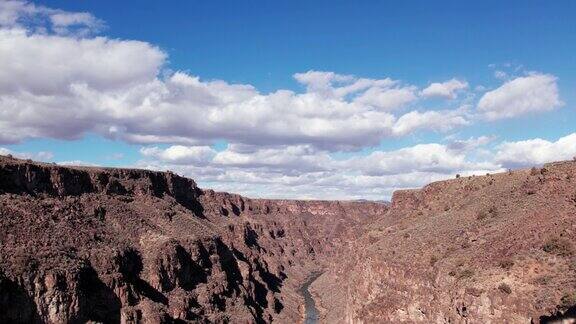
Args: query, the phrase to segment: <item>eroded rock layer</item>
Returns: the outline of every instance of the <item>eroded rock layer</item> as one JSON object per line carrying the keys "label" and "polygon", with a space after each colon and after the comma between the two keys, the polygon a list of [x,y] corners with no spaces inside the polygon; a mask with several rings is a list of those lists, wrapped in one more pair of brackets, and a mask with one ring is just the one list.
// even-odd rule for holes
{"label": "eroded rock layer", "polygon": [[63,167],[2,157],[0,163],[0,323],[84,323],[88,321],[110,323],[235,322],[292,322],[300,320],[302,299],[297,293],[298,287],[309,273],[323,267],[328,257],[336,257],[344,245],[355,237],[363,224],[387,210],[384,204],[361,202],[322,202],[259,200],[249,199],[236,195],[199,189],[193,181],[170,173],[140,170]]}
{"label": "eroded rock layer", "polygon": [[332,260],[324,274],[312,286],[324,309],[324,320],[328,323],[346,322],[381,323],[415,322],[426,323],[574,323],[576,313],[576,161],[548,164],[544,168],[516,171],[479,177],[466,177],[429,184],[420,190],[407,190],[394,193],[391,209],[366,226],[363,235],[350,247],[341,260]]}
{"label": "eroded rock layer", "polygon": [[66,167],[2,157],[0,161],[0,323],[170,323],[197,322],[232,323],[297,322],[303,318],[303,299],[298,289],[312,273],[323,273],[310,288],[324,323],[531,323],[570,322],[576,313],[576,162],[553,163],[542,168],[436,182],[419,189],[395,192],[391,205],[372,202],[345,202],[248,199],[242,196],[199,189],[193,181],[171,173],[140,170]]}

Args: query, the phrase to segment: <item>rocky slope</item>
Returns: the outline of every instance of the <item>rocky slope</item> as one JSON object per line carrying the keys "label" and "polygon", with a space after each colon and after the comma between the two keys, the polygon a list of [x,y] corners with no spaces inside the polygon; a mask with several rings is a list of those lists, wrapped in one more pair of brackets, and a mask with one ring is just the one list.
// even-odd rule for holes
{"label": "rocky slope", "polygon": [[381,323],[415,322],[430,323],[543,323],[553,322],[574,323],[576,312],[576,162],[561,162],[546,165],[542,169],[523,170],[479,177],[469,177],[434,183],[419,190],[398,191],[394,194],[391,209],[366,226],[363,235],[349,249],[342,260],[333,260],[328,269],[313,285],[313,291],[322,303],[326,323],[348,322]]}
{"label": "rocky slope", "polygon": [[386,211],[386,205],[366,202],[331,202],[283,201],[249,199],[236,195],[199,189],[193,181],[174,174],[141,170],[65,167],[0,157],[0,323],[84,323],[88,321],[110,323],[243,322],[295,322],[301,318],[302,297],[296,291],[310,273],[325,266],[327,258],[337,256],[342,247],[354,238],[363,224]]}
{"label": "rocky slope", "polygon": [[299,289],[312,273],[324,272],[310,287],[324,323],[526,323],[571,322],[576,313],[576,162],[553,163],[542,168],[475,177],[468,177],[433,183],[419,190],[396,191],[391,205],[371,202],[345,202],[248,199],[238,195],[199,189],[193,181],[170,173],[139,170],[66,167],[0,157],[0,323],[165,323],[210,322],[256,323],[269,322],[292,323],[301,320],[303,300]]}

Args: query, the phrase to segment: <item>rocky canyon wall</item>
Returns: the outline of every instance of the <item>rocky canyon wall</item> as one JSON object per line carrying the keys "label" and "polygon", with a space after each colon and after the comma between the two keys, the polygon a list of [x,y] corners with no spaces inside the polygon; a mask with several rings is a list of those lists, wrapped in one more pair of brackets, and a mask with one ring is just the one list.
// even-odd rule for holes
{"label": "rocky canyon wall", "polygon": [[193,181],[168,172],[155,172],[143,170],[66,167],[2,157],[0,163],[0,322],[5,323],[197,323],[293,323],[302,320],[303,304],[300,287],[312,273],[323,272],[310,288],[324,323],[547,323],[575,318],[576,306],[576,162],[560,162],[538,168],[431,183],[420,190],[397,190],[390,205],[373,202],[304,201],[249,199],[238,195],[199,189]]}
{"label": "rocky canyon wall", "polygon": [[394,193],[390,210],[365,227],[364,233],[344,255],[343,262],[335,260],[312,287],[326,310],[324,318],[327,323],[345,322],[356,323],[392,323],[407,322],[440,323],[543,323],[553,322],[573,323],[576,313],[576,252],[574,243],[576,238],[576,162],[552,163],[543,167],[478,177],[465,177],[430,184],[419,190],[407,190]]}
{"label": "rocky canyon wall", "polygon": [[326,256],[335,254],[343,244],[353,239],[359,226],[386,209],[386,205],[364,202],[319,202],[248,199],[238,195],[199,189],[193,181],[170,173],[123,169],[71,168],[1,157],[0,165],[0,323],[84,323],[88,321],[111,323],[239,322],[294,322],[300,319],[302,298],[297,292],[298,286],[312,270],[322,268]]}

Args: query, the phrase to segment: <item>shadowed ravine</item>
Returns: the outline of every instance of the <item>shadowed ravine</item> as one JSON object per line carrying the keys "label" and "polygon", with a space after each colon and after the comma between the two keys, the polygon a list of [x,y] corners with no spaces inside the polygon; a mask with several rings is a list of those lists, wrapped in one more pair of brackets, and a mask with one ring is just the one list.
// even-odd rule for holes
{"label": "shadowed ravine", "polygon": [[314,281],[323,273],[321,272],[314,272],[304,284],[301,289],[301,293],[305,300],[305,311],[304,324],[314,324],[318,323],[319,317],[319,312],[316,307],[315,302],[309,290],[309,288]]}

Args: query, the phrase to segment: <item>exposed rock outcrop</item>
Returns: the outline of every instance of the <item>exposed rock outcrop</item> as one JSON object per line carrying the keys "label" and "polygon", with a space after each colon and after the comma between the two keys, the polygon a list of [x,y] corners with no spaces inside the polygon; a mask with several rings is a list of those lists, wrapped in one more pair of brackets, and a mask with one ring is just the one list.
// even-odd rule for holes
{"label": "exposed rock outcrop", "polygon": [[334,255],[345,242],[357,234],[356,229],[386,209],[386,205],[364,202],[317,202],[250,199],[237,195],[198,189],[194,181],[170,173],[141,170],[65,167],[1,157],[0,165],[0,323],[83,323],[88,321],[112,323],[233,322],[297,321],[300,316],[298,308],[302,301],[296,290],[309,272],[322,267],[327,255]]}
{"label": "exposed rock outcrop", "polygon": [[303,301],[298,289],[313,272],[324,271],[310,288],[324,323],[380,323],[415,322],[430,323],[544,323],[574,320],[576,309],[576,162],[551,163],[543,168],[437,182],[418,190],[397,190],[390,205],[374,202],[300,201],[255,199],[198,188],[193,181],[171,173],[141,170],[65,167],[0,157],[0,323],[169,323],[196,322],[235,323],[296,322],[301,319]]}
{"label": "exposed rock outcrop", "polygon": [[389,210],[365,227],[364,233],[339,260],[335,260],[313,286],[324,307],[331,310],[324,315],[327,323],[345,322],[384,323],[413,322],[436,323],[536,323],[563,319],[572,324],[575,317],[576,291],[576,162],[553,163],[537,170],[522,170],[479,177],[466,177],[433,183],[419,190],[405,190],[396,192]]}

